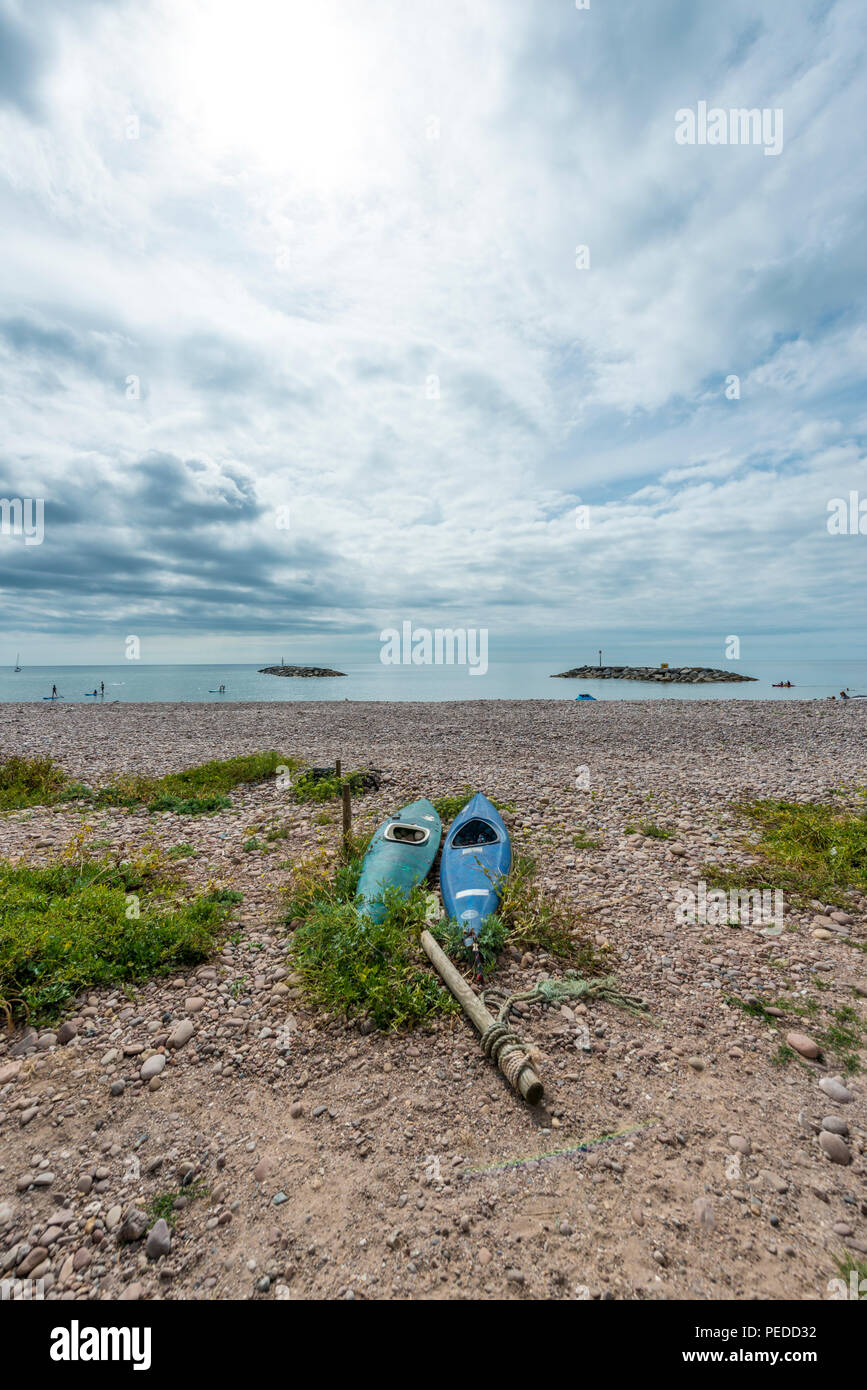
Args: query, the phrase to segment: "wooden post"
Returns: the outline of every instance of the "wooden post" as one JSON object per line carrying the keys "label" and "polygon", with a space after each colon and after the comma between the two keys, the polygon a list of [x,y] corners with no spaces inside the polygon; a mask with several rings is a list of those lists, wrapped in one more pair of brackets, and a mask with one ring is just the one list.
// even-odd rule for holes
{"label": "wooden post", "polygon": [[338,757],[335,761],[335,776],[340,779],[341,773],[341,761]]}
{"label": "wooden post", "polygon": [[348,849],[351,835],[351,792],[348,783],[342,787],[342,816],[343,838],[344,849]]}
{"label": "wooden post", "polygon": [[[424,930],[421,935],[421,942],[428,957],[454,996],[480,1033],[484,1033],[496,1021],[456,969],[429,932]],[[518,1079],[517,1088],[530,1105],[537,1105],[544,1095],[543,1084],[531,1066],[523,1067]]]}

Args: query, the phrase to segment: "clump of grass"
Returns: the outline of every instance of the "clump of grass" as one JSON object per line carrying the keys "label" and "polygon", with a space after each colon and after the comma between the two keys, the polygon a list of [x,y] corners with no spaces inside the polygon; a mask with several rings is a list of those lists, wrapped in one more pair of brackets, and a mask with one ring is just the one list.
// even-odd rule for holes
{"label": "clump of grass", "polygon": [[[324,879],[318,865],[309,872],[302,890],[306,916],[293,935],[292,962],[306,992],[314,1004],[349,1019],[367,1017],[380,1030],[410,1029],[456,1007],[448,993],[427,966],[418,939],[426,923],[427,900],[424,890],[416,887],[407,898],[396,888],[384,890],[385,917],[378,923],[358,911],[355,904],[360,860],[341,865],[333,880]],[[297,912],[297,895],[292,908]]]}
{"label": "clump of grass", "polygon": [[149,1226],[153,1226],[162,1217],[173,1230],[176,1224],[178,1213],[176,1206],[178,1199],[184,1198],[189,1202],[209,1195],[209,1189],[203,1179],[189,1183],[175,1191],[166,1191],[158,1194],[153,1198],[148,1207]]}
{"label": "clump of grass", "polygon": [[597,849],[601,847],[602,843],[601,837],[596,838],[588,836],[583,832],[579,832],[573,835],[572,842],[573,847],[578,850],[591,849]]}
{"label": "clump of grass", "polygon": [[230,807],[232,802],[227,794],[237,786],[266,780],[284,766],[292,770],[298,765],[297,760],[274,751],[269,751],[222,760],[215,760],[155,779],[135,774],[125,774],[104,787],[89,793],[94,804],[100,806],[118,806],[133,809],[145,805],[150,813],[169,811],[182,815],[209,815]]}
{"label": "clump of grass", "polygon": [[335,773],[325,776],[316,776],[312,769],[307,769],[294,780],[292,788],[292,798],[299,803],[332,801],[341,797],[344,785],[348,785],[354,795],[365,791],[365,770],[357,770],[340,777]]}
{"label": "clump of grass", "polygon": [[651,838],[664,840],[673,838],[673,832],[666,829],[653,822],[646,822],[641,824],[640,831],[644,836]]}
{"label": "clump of grass", "polygon": [[535,864],[529,855],[519,855],[513,862],[511,870],[502,885],[500,917],[507,930],[509,943],[522,950],[542,950],[553,956],[573,963],[585,974],[600,973],[601,967],[597,952],[586,933],[580,930],[580,919],[557,896],[542,889],[536,881]]}
{"label": "clump of grass", "polygon": [[833,1053],[840,1064],[842,1072],[847,1075],[854,1075],[863,1069],[858,1050],[863,1044],[864,1027],[856,1010],[847,1004],[833,1012],[829,1026],[820,1034],[818,1039],[823,1049]]}
{"label": "clump of grass", "polygon": [[265,843],[254,836],[248,839],[243,843],[242,848],[244,852],[253,852],[265,848]]}
{"label": "clump of grass", "polygon": [[0,812],[21,809],[34,805],[51,804],[61,800],[68,800],[86,793],[87,789],[76,783],[70,781],[66,773],[49,757],[26,758],[17,755],[0,762]]}
{"label": "clump of grass", "polygon": [[703,871],[707,882],[723,887],[780,889],[797,900],[806,901],[811,899],[844,905],[846,889],[867,892],[867,810],[848,810],[822,803],[801,804],[769,799],[739,805],[737,809],[761,829],[761,838],[757,847],[760,863],[728,870],[709,864]]}
{"label": "clump of grass", "polygon": [[0,1010],[10,1023],[20,1017],[43,1023],[57,1016],[69,999],[86,988],[104,985],[125,985],[204,960],[213,952],[230,908],[220,892],[185,898],[183,885],[174,883],[156,871],[151,861],[125,862],[81,858],[77,861],[38,867],[0,863]]}
{"label": "clump of grass", "polygon": [[[508,939],[508,928],[498,916],[487,916],[481,922],[477,936],[481,968],[486,972],[494,967]],[[428,923],[428,929],[452,958],[473,964],[476,959],[473,949],[465,945],[465,933],[460,924],[452,919],[444,919],[436,923]]]}
{"label": "clump of grass", "polygon": [[[476,789],[466,785],[460,792],[432,799],[432,802],[442,822],[447,825],[453,820],[476,793]],[[493,798],[489,798],[498,811],[510,813],[515,811],[514,803],[500,802]]]}
{"label": "clump of grass", "polygon": [[[192,844],[185,842],[178,845],[170,847],[166,852],[166,856],[169,860],[173,860],[197,856],[198,852]],[[91,842],[91,847],[93,847],[94,842]]]}
{"label": "clump of grass", "polygon": [[[841,1255],[834,1255],[833,1259],[839,1275],[846,1285],[847,1291],[854,1283],[858,1291],[858,1299],[867,1298],[867,1260],[857,1259],[850,1251],[846,1251]],[[851,1277],[854,1273],[857,1277],[854,1282]]]}
{"label": "clump of grass", "polygon": [[796,1054],[787,1044],[782,1043],[770,1059],[773,1066],[780,1068],[787,1066],[791,1061],[796,1059]]}

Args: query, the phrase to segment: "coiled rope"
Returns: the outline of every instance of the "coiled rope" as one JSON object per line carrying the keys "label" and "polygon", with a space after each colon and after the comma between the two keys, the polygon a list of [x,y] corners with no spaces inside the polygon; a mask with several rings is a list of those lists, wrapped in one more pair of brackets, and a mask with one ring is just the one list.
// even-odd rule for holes
{"label": "coiled rope", "polygon": [[486,1056],[493,1059],[513,1087],[517,1089],[518,1079],[525,1067],[532,1065],[527,1045],[509,1025],[509,1015],[514,1005],[520,1002],[541,1003],[547,1007],[572,999],[594,998],[607,1001],[637,1016],[647,1016],[647,1005],[641,997],[624,993],[618,986],[614,975],[589,980],[581,977],[574,971],[567,971],[565,978],[558,980],[543,978],[530,990],[509,994],[493,986],[480,994],[481,1002],[492,1012],[496,1009],[496,1020],[482,1033],[481,1044]]}

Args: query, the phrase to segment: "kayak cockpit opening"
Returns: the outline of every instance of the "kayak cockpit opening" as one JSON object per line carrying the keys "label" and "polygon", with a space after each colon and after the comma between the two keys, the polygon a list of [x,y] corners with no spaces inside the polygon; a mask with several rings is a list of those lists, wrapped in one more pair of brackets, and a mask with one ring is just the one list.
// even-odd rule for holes
{"label": "kayak cockpit opening", "polygon": [[472,847],[496,843],[500,837],[492,825],[480,819],[471,819],[456,832],[452,844],[457,848]]}
{"label": "kayak cockpit opening", "polygon": [[384,838],[390,841],[403,844],[421,845],[426,843],[430,837],[430,829],[412,823],[392,822],[386,828],[384,832]]}

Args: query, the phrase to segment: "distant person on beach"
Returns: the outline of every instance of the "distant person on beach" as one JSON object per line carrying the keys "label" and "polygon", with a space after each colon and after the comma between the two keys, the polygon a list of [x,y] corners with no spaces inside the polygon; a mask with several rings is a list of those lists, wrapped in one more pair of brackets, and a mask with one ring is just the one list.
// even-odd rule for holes
{"label": "distant person on beach", "polygon": [[847,700],[850,698],[844,689],[843,691],[840,692],[840,698],[843,700]]}

